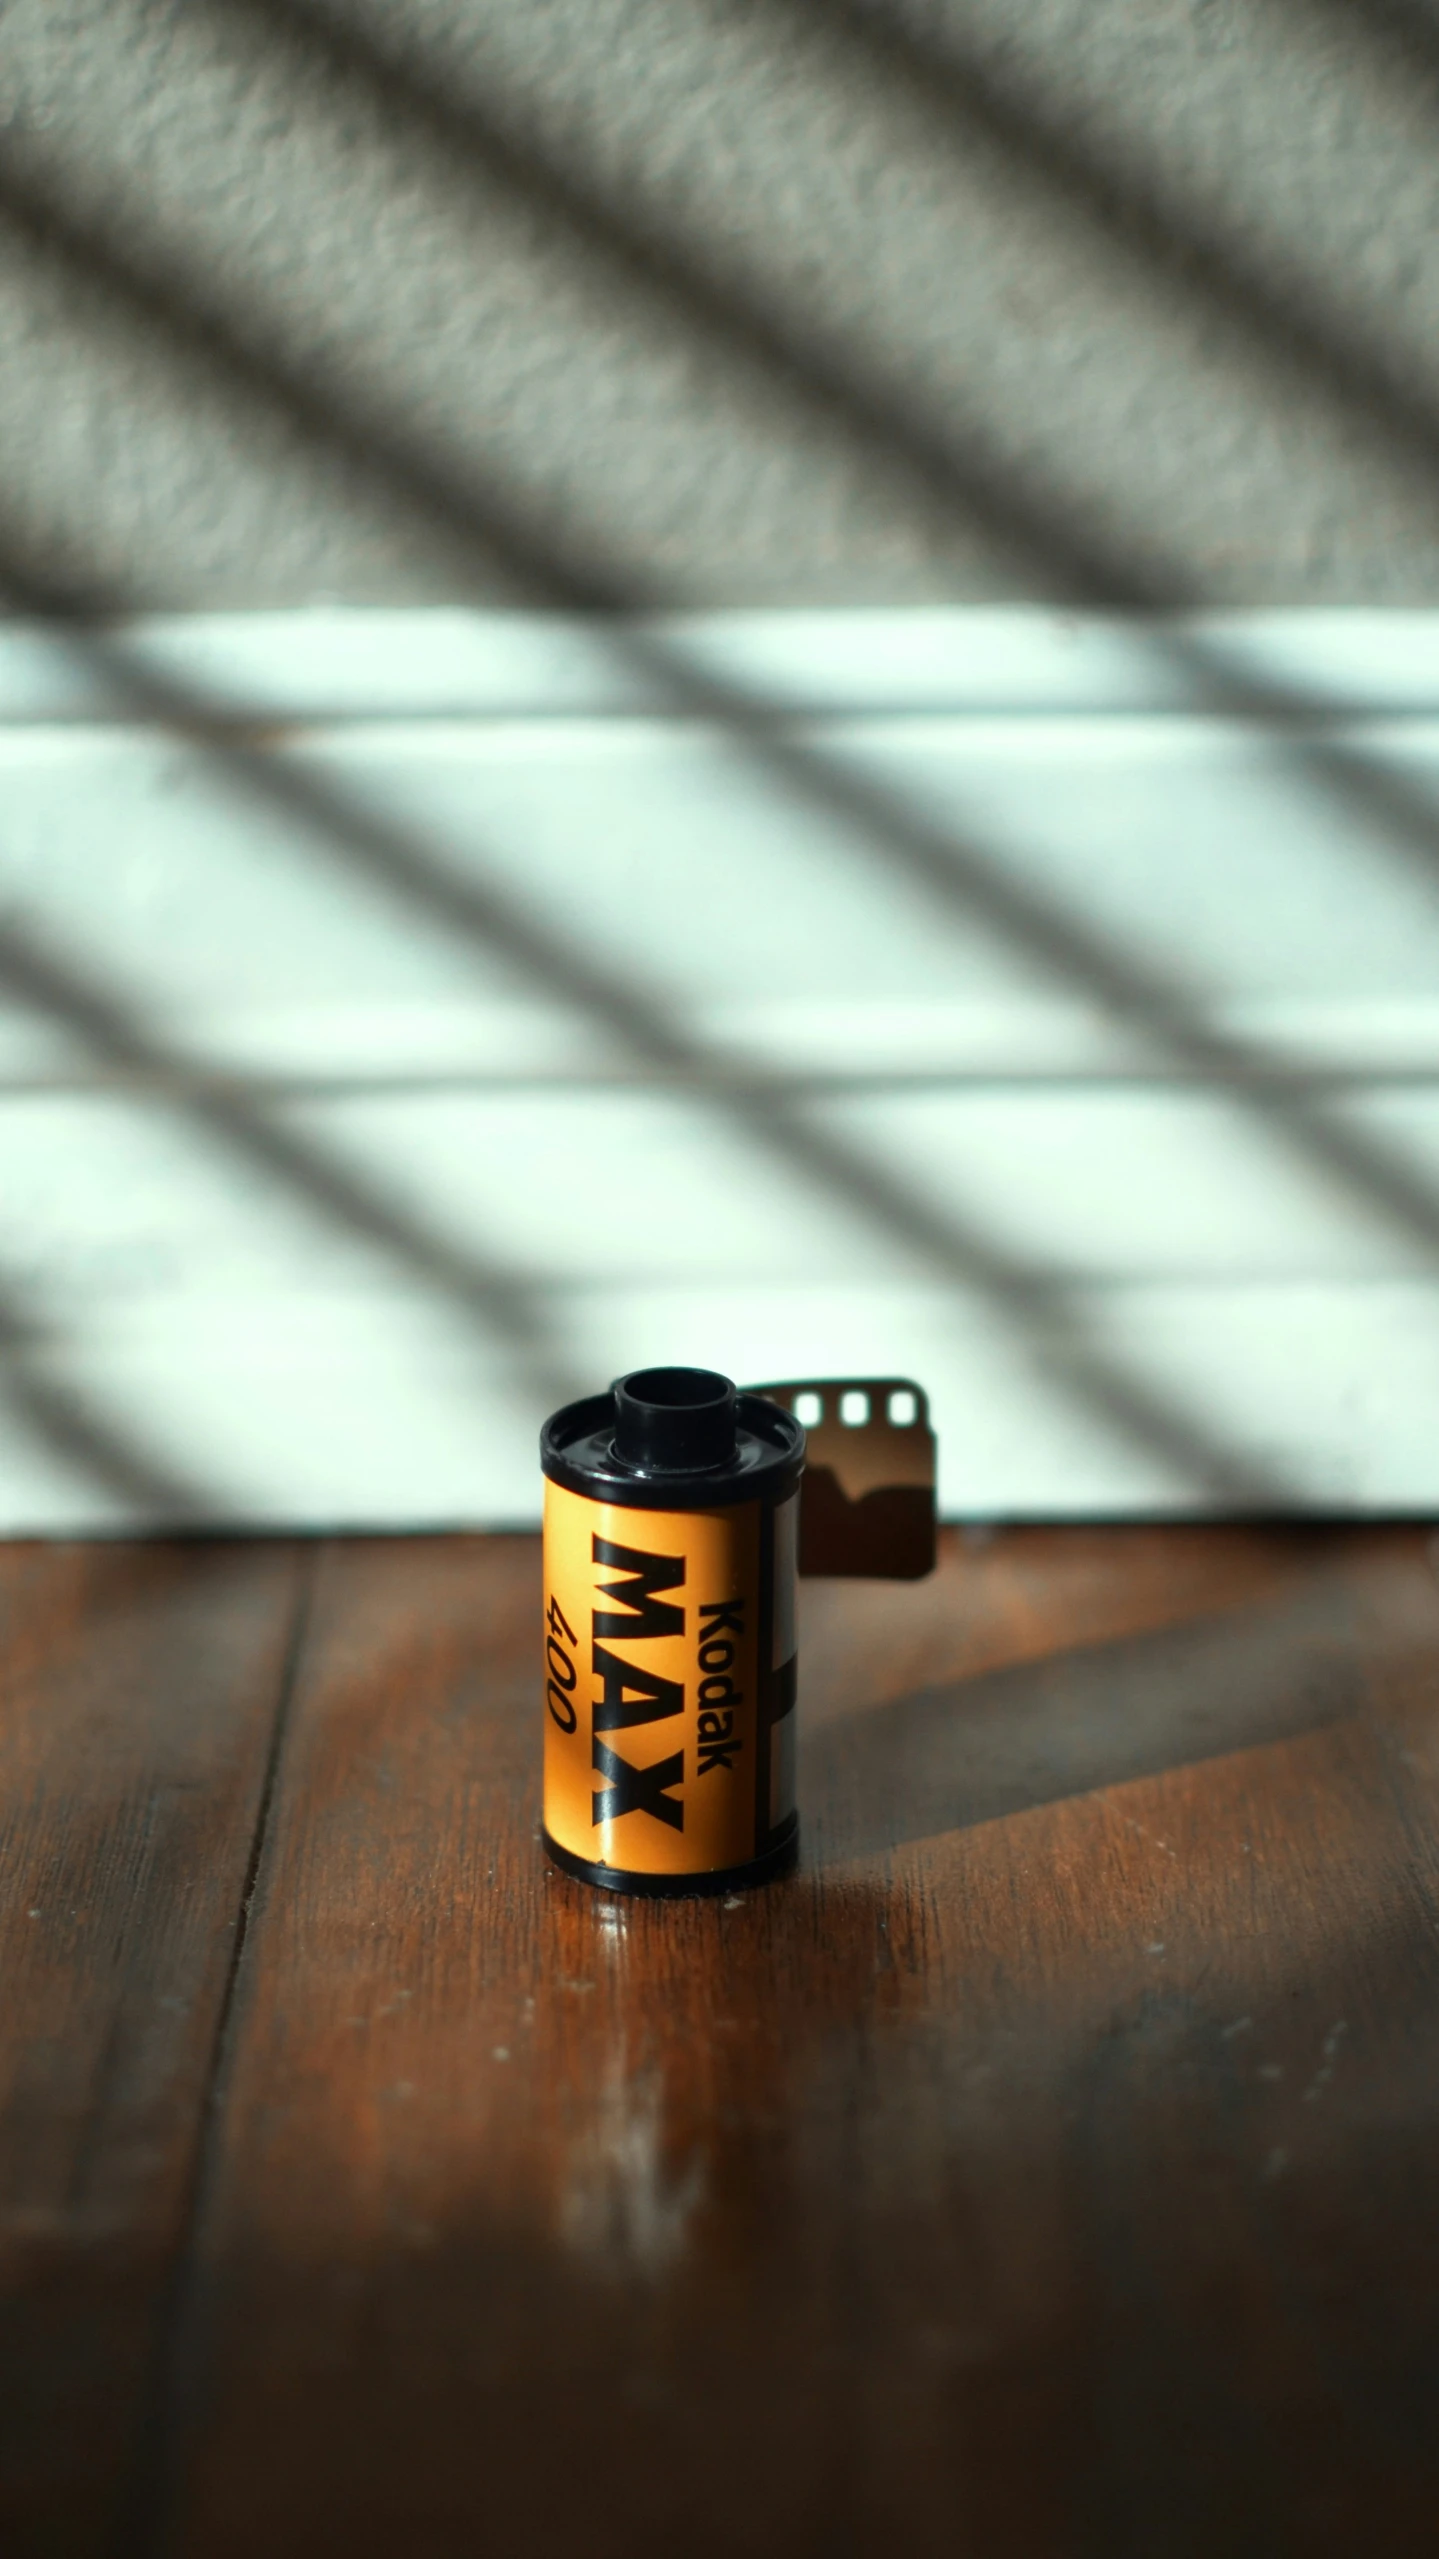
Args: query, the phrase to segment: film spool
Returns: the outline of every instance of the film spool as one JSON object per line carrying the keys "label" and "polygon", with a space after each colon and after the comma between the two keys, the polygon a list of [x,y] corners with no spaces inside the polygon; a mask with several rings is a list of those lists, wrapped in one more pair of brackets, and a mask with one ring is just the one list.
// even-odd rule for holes
{"label": "film spool", "polygon": [[545,1717],[544,1844],[554,1863],[583,1881],[617,1891],[651,1894],[700,1893],[758,1881],[790,1862],[797,1842],[794,1759],[796,1680],[795,1582],[804,1430],[787,1411],[710,1370],[672,1367],[639,1371],[555,1414],[543,1428]]}

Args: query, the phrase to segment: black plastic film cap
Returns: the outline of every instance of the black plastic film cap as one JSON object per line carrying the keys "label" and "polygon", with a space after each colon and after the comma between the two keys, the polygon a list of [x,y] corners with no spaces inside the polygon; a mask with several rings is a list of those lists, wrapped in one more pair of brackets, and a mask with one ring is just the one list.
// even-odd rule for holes
{"label": "black plastic film cap", "polygon": [[680,1473],[723,1466],[735,1457],[737,1389],[732,1381],[715,1371],[686,1367],[660,1367],[634,1372],[614,1383],[616,1418],[614,1454],[621,1463],[645,1474]]}

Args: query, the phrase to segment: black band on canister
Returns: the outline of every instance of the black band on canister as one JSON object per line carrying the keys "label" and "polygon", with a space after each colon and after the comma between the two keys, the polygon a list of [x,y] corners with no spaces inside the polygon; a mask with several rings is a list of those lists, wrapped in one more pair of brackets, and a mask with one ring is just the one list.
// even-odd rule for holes
{"label": "black band on canister", "polygon": [[[544,1476],[590,1499],[643,1508],[698,1509],[758,1498],[778,1500],[797,1487],[804,1461],[805,1431],[792,1415],[764,1396],[742,1393],[716,1371],[675,1367],[631,1372],[608,1391],[561,1407],[543,1426],[539,1445]],[[725,1452],[716,1459],[722,1428]]]}

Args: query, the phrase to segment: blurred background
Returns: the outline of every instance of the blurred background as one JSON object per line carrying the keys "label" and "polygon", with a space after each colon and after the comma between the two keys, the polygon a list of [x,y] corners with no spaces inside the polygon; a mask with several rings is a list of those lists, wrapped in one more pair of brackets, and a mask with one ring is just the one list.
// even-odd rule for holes
{"label": "blurred background", "polygon": [[1433,1510],[1439,1471],[1439,7],[1389,0],[584,0],[4,0],[0,42],[0,1528],[58,1533],[149,1525],[514,1525],[538,1516],[534,1431],[547,1409],[639,1362],[687,1358],[749,1377],[909,1372],[931,1390],[950,1517]]}

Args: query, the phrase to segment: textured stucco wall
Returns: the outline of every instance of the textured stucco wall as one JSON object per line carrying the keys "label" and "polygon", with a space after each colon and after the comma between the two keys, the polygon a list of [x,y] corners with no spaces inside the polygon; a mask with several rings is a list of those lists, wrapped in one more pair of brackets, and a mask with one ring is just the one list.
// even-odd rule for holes
{"label": "textured stucco wall", "polygon": [[0,551],[12,602],[198,606],[448,597],[812,601],[1073,594],[1128,601],[1433,600],[1439,591],[1439,13],[1405,0],[741,0],[5,0],[0,12]]}

